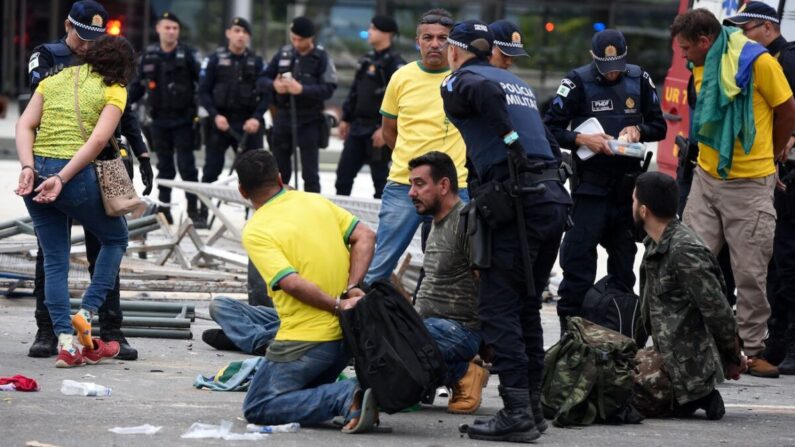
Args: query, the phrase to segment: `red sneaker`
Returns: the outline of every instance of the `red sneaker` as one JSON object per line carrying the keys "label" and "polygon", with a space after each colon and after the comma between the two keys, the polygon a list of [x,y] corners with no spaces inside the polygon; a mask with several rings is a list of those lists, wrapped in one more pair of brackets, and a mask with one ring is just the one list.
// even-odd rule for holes
{"label": "red sneaker", "polygon": [[104,359],[114,358],[120,353],[120,346],[118,342],[114,341],[103,342],[100,338],[93,338],[92,340],[93,344],[93,350],[85,349],[83,351],[83,356],[88,364],[93,365],[98,363]]}
{"label": "red sneaker", "polygon": [[69,349],[60,349],[55,364],[56,368],[69,368],[73,367],[84,366],[85,360],[79,349],[74,345]]}

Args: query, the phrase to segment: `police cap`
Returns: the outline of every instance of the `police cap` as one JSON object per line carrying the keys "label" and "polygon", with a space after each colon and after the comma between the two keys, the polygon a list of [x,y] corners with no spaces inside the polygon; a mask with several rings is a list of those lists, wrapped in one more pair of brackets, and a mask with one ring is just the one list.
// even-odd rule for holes
{"label": "police cap", "polygon": [[723,23],[728,26],[741,25],[749,22],[755,20],[769,21],[776,24],[780,23],[777,11],[772,7],[761,1],[750,1],[740,8],[737,14],[731,17],[726,18]]}
{"label": "police cap", "polygon": [[249,22],[245,19],[241,17],[235,17],[232,21],[229,27],[230,29],[235,26],[238,26],[242,28],[249,34],[251,34],[251,27]]}
{"label": "police cap", "polygon": [[380,30],[378,31],[395,33],[398,32],[398,26],[396,21],[392,18],[388,16],[381,15],[377,15],[372,18],[371,22],[374,28]]}
{"label": "police cap", "polygon": [[292,22],[290,27],[290,31],[295,34],[301,37],[306,38],[313,37],[315,34],[315,26],[311,19],[305,16],[295,17]]}
{"label": "police cap", "polygon": [[179,19],[175,14],[170,11],[164,11],[158,18],[158,22],[162,20],[169,20],[174,22],[181,26],[181,23]]}
{"label": "police cap", "polygon": [[454,25],[448,37],[448,43],[455,46],[470,52],[481,58],[487,58],[490,56],[494,38],[492,33],[486,23],[478,20],[466,20],[468,21],[459,22]]}
{"label": "police cap", "polygon": [[599,72],[603,74],[615,71],[626,71],[626,66],[627,46],[624,36],[620,31],[613,29],[606,29],[597,33],[593,37],[591,54],[594,62]]}
{"label": "police cap", "polygon": [[527,52],[523,49],[522,36],[517,25],[508,20],[499,20],[490,24],[489,28],[493,34],[494,38],[494,44],[501,52],[507,56],[515,57],[520,56],[528,56]]}
{"label": "police cap", "polygon": [[79,38],[86,41],[93,41],[105,34],[108,14],[104,7],[95,1],[91,0],[81,0],[73,4],[67,19],[74,27]]}

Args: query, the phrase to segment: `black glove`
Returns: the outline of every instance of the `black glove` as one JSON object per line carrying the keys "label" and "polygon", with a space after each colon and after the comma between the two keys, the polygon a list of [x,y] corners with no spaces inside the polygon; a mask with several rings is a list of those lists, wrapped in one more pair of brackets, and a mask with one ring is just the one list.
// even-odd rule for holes
{"label": "black glove", "polygon": [[149,157],[141,157],[138,159],[139,163],[139,171],[141,175],[142,182],[145,187],[143,194],[146,196],[150,194],[153,188],[153,176],[154,176]]}

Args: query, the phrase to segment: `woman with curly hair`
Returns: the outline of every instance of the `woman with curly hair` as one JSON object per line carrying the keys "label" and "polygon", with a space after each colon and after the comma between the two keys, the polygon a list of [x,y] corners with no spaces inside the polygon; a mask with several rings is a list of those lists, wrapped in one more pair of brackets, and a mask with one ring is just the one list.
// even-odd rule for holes
{"label": "woman with curly hair", "polygon": [[[105,358],[115,357],[120,350],[117,341],[103,342],[97,338],[91,339],[91,319],[113,287],[128,240],[127,225],[124,217],[111,217],[106,214],[92,163],[106,146],[118,124],[126,102],[126,85],[134,73],[134,52],[128,40],[119,37],[103,36],[96,40],[85,56],[85,64],[67,68],[45,79],[40,83],[16,126],[16,145],[21,167],[16,193],[24,198],[44,255],[45,285],[45,300],[58,340],[56,367],[70,367],[96,363]],[[90,284],[84,293],[80,311],[70,318],[68,279],[70,248],[70,219],[77,220],[100,240],[101,247]],[[77,330],[82,352],[73,341],[73,327]]]}

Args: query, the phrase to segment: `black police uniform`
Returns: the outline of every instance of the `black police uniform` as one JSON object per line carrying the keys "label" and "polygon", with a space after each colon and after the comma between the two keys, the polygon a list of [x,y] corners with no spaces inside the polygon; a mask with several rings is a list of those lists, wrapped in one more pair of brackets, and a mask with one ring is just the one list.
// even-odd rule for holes
{"label": "black police uniform", "polygon": [[372,50],[360,59],[359,66],[349,93],[342,107],[343,115],[341,120],[350,123],[350,131],[344,143],[344,147],[338,164],[335,184],[337,195],[350,196],[355,176],[365,163],[369,164],[375,191],[374,198],[380,198],[386,183],[391,155],[387,147],[373,148],[371,136],[380,127],[381,119],[379,111],[386,87],[393,73],[406,63],[392,47],[379,51]]}
{"label": "black police uniform", "polygon": [[[776,188],[774,195],[774,203],[777,214],[773,253],[773,260],[768,271],[768,298],[771,304],[771,317],[769,323],[771,335],[769,345],[784,342],[787,337],[787,344],[791,344],[792,358],[784,367],[790,375],[795,365],[795,161],[787,161],[779,166],[779,175],[787,187],[784,192]],[[795,42],[789,44],[781,35],[767,46],[769,53],[775,56],[781,65],[790,87],[795,90]],[[785,334],[789,326],[791,333]]]}
{"label": "black police uniform", "polygon": [[[197,111],[195,97],[198,82],[199,70],[198,52],[180,42],[174,50],[167,52],[162,50],[158,42],[147,47],[141,59],[138,80],[130,85],[128,102],[136,103],[147,93],[146,103],[148,112],[152,119],[152,124],[150,129],[151,145],[158,156],[158,179],[174,179],[176,175],[174,160],[175,152],[177,159],[177,166],[181,179],[187,181],[198,181],[198,175],[195,162],[194,150],[198,149],[194,145],[193,121]],[[171,202],[171,188],[159,186],[159,201],[166,203]],[[196,212],[196,195],[186,194],[189,215]]]}
{"label": "black police uniform", "polygon": [[[29,73],[31,92],[35,91],[40,81],[66,67],[77,65],[81,62],[68,46],[63,38],[56,42],[39,45],[34,49],[29,62]],[[137,358],[137,352],[128,345],[121,332],[122,312],[120,305],[120,288],[118,274],[114,287],[98,311],[101,336],[104,341],[114,340],[119,341],[122,347],[119,358],[133,360]],[[35,317],[39,331],[52,331],[52,322],[44,300],[45,281],[43,253],[40,248],[37,253],[34,286],[34,294],[36,298],[36,306]],[[139,124],[128,103],[120,120],[120,128],[134,154],[139,158],[148,152],[144,142]],[[89,262],[89,271],[93,274],[94,266],[102,244],[92,233],[85,231],[87,257]]]}
{"label": "black police uniform", "polygon": [[[216,181],[223,169],[226,149],[230,146],[244,151],[263,148],[263,116],[267,109],[268,103],[267,98],[258,94],[256,87],[257,76],[263,69],[263,60],[248,48],[240,55],[232,54],[227,47],[217,48],[214,53],[204,60],[200,72],[199,101],[209,114],[205,161],[201,182],[210,183]],[[244,121],[252,118],[260,121],[260,130],[255,134],[246,134],[243,130]],[[226,117],[231,129],[225,133],[218,130],[213,121],[218,114]]]}
{"label": "black police uniform", "polygon": [[631,211],[634,182],[641,170],[641,162],[637,158],[596,154],[585,162],[575,155],[575,140],[577,133],[572,130],[590,117],[598,118],[606,134],[617,137],[626,126],[639,126],[641,141],[657,141],[663,139],[667,130],[654,85],[648,74],[636,65],[627,64],[625,71],[617,81],[610,82],[603,78],[594,64],[587,64],[568,73],[543,120],[562,147],[572,150],[575,167],[574,185],[572,189],[575,203],[572,215],[573,227],[566,232],[560,250],[560,262],[564,275],[559,291],[558,314],[562,316],[578,316],[585,293],[594,284],[597,265],[597,245],[602,245],[608,252],[608,273],[619,283],[630,289],[635,285],[634,258],[636,253],[635,228]]}
{"label": "black police uniform", "polygon": [[[558,175],[558,163],[550,147],[537,107],[536,98],[528,85],[510,72],[492,66],[484,59],[471,59],[443,82],[441,90],[445,111],[451,122],[460,130],[467,147],[467,155],[482,188],[492,182],[503,183],[508,180],[507,149],[502,137],[515,130],[528,160],[543,167],[540,174],[526,173],[524,186],[544,184],[544,192],[524,195],[522,199],[527,237],[529,242],[534,288],[528,297],[520,248],[520,232],[514,220],[492,229],[492,267],[481,270],[478,311],[486,344],[493,345],[497,370],[503,387],[537,389],[541,383],[544,356],[543,335],[539,311],[540,297],[556,258],[571,200]],[[474,190],[475,202],[480,195]]]}
{"label": "black police uniform", "polygon": [[315,46],[307,55],[299,55],[292,45],[285,45],[273,57],[259,78],[258,86],[261,91],[272,94],[276,110],[273,126],[272,151],[276,159],[283,181],[288,184],[292,174],[292,165],[291,158],[294,146],[292,139],[290,94],[276,94],[272,86],[277,76],[289,72],[303,87],[302,93],[294,96],[297,130],[297,144],[300,149],[304,190],[310,192],[320,192],[319,167],[319,149],[321,132],[326,124],[323,114],[325,100],[330,99],[337,86],[337,75],[333,62],[322,46]]}

